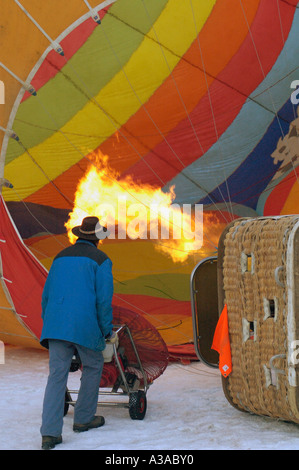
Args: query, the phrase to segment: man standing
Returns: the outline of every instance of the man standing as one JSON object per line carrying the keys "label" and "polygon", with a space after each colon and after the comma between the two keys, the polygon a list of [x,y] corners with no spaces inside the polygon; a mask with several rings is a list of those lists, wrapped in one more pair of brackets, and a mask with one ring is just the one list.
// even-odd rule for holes
{"label": "man standing", "polygon": [[80,432],[104,425],[105,421],[102,416],[95,416],[97,405],[99,388],[103,366],[103,358],[102,351],[105,347],[105,340],[109,339],[113,342],[116,338],[112,330],[112,306],[113,286],[112,265],[111,261],[105,253],[97,249],[99,239],[103,239],[110,235],[107,229],[101,226],[97,217],[86,217],[80,226],[75,227],[71,230],[78,238],[75,244],[65,249],[56,256],[49,272],[42,296],[42,309],[43,327],[40,341],[43,346],[49,349],[49,375],[44,398],[41,432],[43,449],[52,449],[58,444],[62,442],[62,433],[65,397],[68,376],[72,359],[77,349],[83,366],[80,389],[74,412],[74,420],[73,431]]}

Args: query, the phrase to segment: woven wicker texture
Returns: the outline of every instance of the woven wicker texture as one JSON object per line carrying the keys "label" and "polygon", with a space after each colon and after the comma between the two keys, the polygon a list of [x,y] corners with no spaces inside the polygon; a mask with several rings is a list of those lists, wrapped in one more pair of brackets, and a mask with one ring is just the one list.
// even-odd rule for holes
{"label": "woven wicker texture", "polygon": [[[295,294],[290,297],[290,291],[287,287],[289,272],[287,261],[291,257],[287,252],[290,248],[289,237],[299,220],[298,215],[274,218],[243,219],[233,223],[222,239],[221,259],[222,273],[222,302],[228,306],[229,327],[232,355],[232,373],[224,382],[225,393],[231,404],[242,410],[254,413],[292,421],[299,423],[299,412],[297,404],[297,393],[296,381],[290,385],[288,359],[288,343],[290,336],[296,337],[297,330],[290,333],[287,328],[294,328],[288,320],[288,310],[291,304],[295,311],[299,306],[293,305],[296,300]],[[298,248],[293,243],[291,256],[297,256]],[[297,279],[291,271],[292,280]],[[294,329],[298,329],[296,321]]]}

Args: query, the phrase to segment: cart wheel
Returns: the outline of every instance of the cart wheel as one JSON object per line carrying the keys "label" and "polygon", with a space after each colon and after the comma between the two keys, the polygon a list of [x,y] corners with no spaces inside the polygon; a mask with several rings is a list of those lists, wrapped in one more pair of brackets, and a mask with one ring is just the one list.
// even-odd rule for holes
{"label": "cart wheel", "polygon": [[69,404],[68,402],[72,400],[72,398],[68,390],[66,390],[65,397],[64,412],[64,416],[66,416],[68,412],[69,408]]}
{"label": "cart wheel", "polygon": [[130,393],[129,402],[129,412],[131,419],[136,420],[143,420],[145,416],[147,408],[147,401],[145,392],[141,390],[137,391],[139,392],[135,392],[131,394]]}

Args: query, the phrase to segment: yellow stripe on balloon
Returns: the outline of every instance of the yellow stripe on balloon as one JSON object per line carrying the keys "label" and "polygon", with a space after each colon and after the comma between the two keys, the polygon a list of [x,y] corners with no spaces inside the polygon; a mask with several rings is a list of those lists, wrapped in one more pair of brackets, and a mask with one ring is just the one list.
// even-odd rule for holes
{"label": "yellow stripe on balloon", "polygon": [[[131,57],[124,69],[118,72],[93,100],[88,102],[72,119],[57,132],[40,144],[30,149],[5,166],[5,177],[12,182],[18,193],[5,191],[4,196],[6,200],[13,200],[24,199],[58,176],[79,161],[93,149],[97,147],[110,136],[132,116],[150,97],[163,82],[174,68],[196,38],[196,30],[200,32],[212,10],[216,0],[197,0],[191,9],[190,3],[179,0],[169,0],[167,5],[139,47]],[[76,70],[76,74],[80,75],[80,71]]]}

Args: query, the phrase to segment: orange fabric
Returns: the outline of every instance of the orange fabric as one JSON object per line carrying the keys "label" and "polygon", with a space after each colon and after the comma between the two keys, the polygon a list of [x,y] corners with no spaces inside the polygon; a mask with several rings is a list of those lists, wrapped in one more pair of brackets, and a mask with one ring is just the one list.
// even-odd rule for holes
{"label": "orange fabric", "polygon": [[212,349],[216,350],[220,354],[219,366],[222,376],[227,377],[231,373],[232,369],[231,349],[230,344],[228,325],[228,318],[227,305],[225,305],[218,322],[216,328],[213,340]]}

